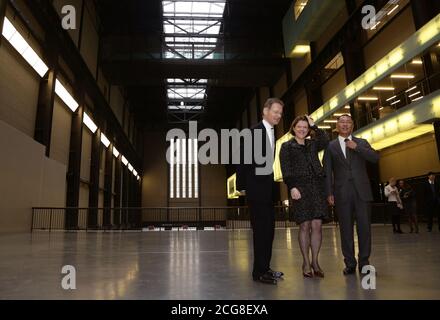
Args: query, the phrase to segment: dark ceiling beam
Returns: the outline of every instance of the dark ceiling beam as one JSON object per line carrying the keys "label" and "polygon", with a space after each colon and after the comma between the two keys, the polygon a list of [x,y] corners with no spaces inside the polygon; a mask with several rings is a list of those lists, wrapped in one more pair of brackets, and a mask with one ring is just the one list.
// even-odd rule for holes
{"label": "dark ceiling beam", "polygon": [[208,85],[219,86],[243,86],[247,87],[258,86],[271,86],[276,82],[283,72],[285,63],[283,59],[268,60],[270,59],[257,61],[253,60],[240,60],[231,61],[215,60],[148,60],[109,62],[103,61],[103,69],[106,76],[113,85],[159,85],[164,84],[164,79],[169,78],[185,78],[208,79],[216,79],[209,82]]}

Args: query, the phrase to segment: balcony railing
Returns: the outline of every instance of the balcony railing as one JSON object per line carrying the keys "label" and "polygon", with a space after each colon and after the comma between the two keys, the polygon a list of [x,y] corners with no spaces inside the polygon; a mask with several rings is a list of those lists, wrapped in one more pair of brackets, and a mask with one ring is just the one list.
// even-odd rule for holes
{"label": "balcony railing", "polygon": [[[207,228],[238,229],[251,229],[249,208],[244,206],[236,207],[192,207],[188,208],[180,207],[136,208],[45,208],[40,207],[32,209],[32,224],[31,231],[38,230],[52,231],[57,230],[63,231],[76,230],[88,231],[135,230],[149,229],[164,230],[196,228],[198,230],[203,230]],[[275,228],[288,228],[296,226],[291,216],[291,207],[281,206],[275,206]],[[387,205],[382,203],[374,203],[372,213],[372,223],[386,223],[390,221]],[[324,223],[331,224],[337,224],[337,218],[329,208],[329,219]]]}

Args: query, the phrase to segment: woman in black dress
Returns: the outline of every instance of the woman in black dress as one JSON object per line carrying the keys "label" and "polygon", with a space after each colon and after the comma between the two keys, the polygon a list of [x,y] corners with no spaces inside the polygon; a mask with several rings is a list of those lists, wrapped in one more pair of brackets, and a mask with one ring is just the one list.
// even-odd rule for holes
{"label": "woman in black dress", "polygon": [[408,216],[408,219],[410,227],[410,233],[419,233],[418,223],[417,218],[417,205],[415,192],[411,186],[403,180],[399,180],[398,185],[399,195],[403,203],[404,211]]}
{"label": "woman in black dress", "polygon": [[[303,258],[303,273],[304,277],[312,277],[313,275],[324,278],[324,274],[318,263],[318,257],[322,239],[322,220],[328,217],[328,208],[325,193],[324,172],[318,157],[319,151],[325,149],[329,141],[328,135],[322,130],[317,127],[308,115],[296,117],[291,126],[290,131],[294,138],[284,143],[281,148],[280,153],[280,161],[283,178],[283,180],[287,185],[293,204],[293,214],[295,222],[300,225],[299,239],[299,243]],[[315,133],[315,139],[307,139],[312,129]],[[312,260],[310,263],[310,250],[312,254]]]}

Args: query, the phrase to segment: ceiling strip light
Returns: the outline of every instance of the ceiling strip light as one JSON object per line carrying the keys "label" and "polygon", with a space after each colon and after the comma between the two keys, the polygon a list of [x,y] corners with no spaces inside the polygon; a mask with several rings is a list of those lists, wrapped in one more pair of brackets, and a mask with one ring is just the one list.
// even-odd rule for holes
{"label": "ceiling strip light", "polygon": [[113,146],[113,154],[115,158],[118,158],[120,154],[118,150]]}
{"label": "ceiling strip light", "polygon": [[74,112],[76,111],[79,105],[66,89],[61,83],[58,79],[56,79],[55,88],[55,92],[66,105]]}
{"label": "ceiling strip light", "polygon": [[391,78],[396,79],[413,79],[415,78],[414,74],[393,74],[392,73]]}
{"label": "ceiling strip light", "polygon": [[385,100],[388,101],[392,100],[398,96],[395,95],[387,99]]}
{"label": "ceiling strip light", "polygon": [[101,141],[107,149],[109,147],[110,143],[110,142],[106,136],[102,133],[101,134]]}
{"label": "ceiling strip light", "polygon": [[86,112],[84,112],[83,123],[93,132],[91,133],[95,133],[97,129],[97,127],[96,125],[90,117]]}
{"label": "ceiling strip light", "polygon": [[18,52],[38,74],[42,77],[47,73],[48,69],[46,65],[42,60],[23,37],[16,29],[9,20],[9,19],[5,17],[3,27],[2,34],[7,40]]}

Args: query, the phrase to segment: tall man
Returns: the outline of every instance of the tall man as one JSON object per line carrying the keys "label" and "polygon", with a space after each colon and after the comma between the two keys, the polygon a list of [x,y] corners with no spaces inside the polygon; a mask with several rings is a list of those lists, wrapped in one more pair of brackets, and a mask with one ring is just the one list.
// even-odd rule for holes
{"label": "tall man", "polygon": [[[369,258],[371,251],[371,223],[369,202],[373,200],[371,188],[366,168],[366,161],[373,163],[378,162],[379,156],[366,140],[351,136],[354,126],[351,115],[345,114],[338,118],[336,126],[339,134],[337,138],[330,142],[324,154],[324,168],[326,175],[326,187],[329,205],[335,206],[338,217],[340,228],[341,244],[344,261],[346,266],[343,271],[344,275],[355,273],[357,264],[359,264],[359,271],[362,272],[362,267],[369,264]],[[356,221],[359,249],[358,260],[356,262],[354,244],[354,219]]]}
{"label": "tall man", "polygon": [[[278,279],[282,277],[284,273],[277,271],[273,271],[270,267],[270,263],[272,252],[272,245],[274,237],[275,221],[275,217],[273,191],[275,183],[272,166],[276,143],[274,130],[274,126],[278,124],[281,119],[284,104],[280,99],[274,98],[270,98],[264,103],[263,114],[263,120],[251,129],[253,139],[252,160],[250,164],[245,164],[242,162],[237,167],[237,190],[245,191],[248,205],[250,212],[251,223],[253,231],[254,260],[252,276],[254,280],[264,283],[276,284]],[[262,159],[262,155],[266,159],[270,159],[270,163],[259,164],[255,159]],[[246,151],[248,146],[242,146],[242,153]],[[261,148],[254,148],[258,143]],[[262,151],[263,155],[257,154]]]}
{"label": "tall man", "polygon": [[427,225],[428,232],[432,232],[433,223],[433,219],[434,215],[437,215],[438,219],[439,232],[440,230],[440,187],[436,180],[434,172],[429,172],[427,181],[424,184],[425,208],[426,206],[427,220],[428,224]]}

